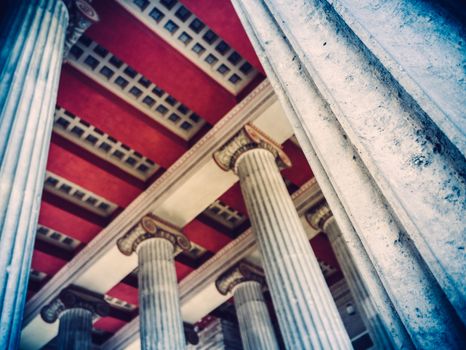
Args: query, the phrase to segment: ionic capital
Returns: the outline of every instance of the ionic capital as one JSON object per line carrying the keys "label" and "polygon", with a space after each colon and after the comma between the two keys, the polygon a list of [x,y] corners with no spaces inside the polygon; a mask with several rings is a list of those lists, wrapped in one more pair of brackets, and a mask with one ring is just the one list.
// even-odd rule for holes
{"label": "ionic capital", "polygon": [[283,151],[280,145],[252,124],[246,124],[242,129],[217,151],[213,155],[214,160],[220,168],[226,171],[232,170],[236,171],[235,166],[238,159],[242,154],[252,149],[261,148],[270,151],[275,157],[278,167],[287,167],[291,166],[291,162],[287,155]]}
{"label": "ionic capital", "polygon": [[316,230],[324,230],[325,223],[330,219],[333,215],[327,203],[323,201],[309,210],[306,214],[306,218],[309,224]]}
{"label": "ionic capital", "polygon": [[62,312],[69,309],[80,308],[90,311],[95,316],[106,317],[109,313],[110,307],[104,300],[102,295],[88,291],[82,288],[74,286],[71,286],[64,289],[60,292],[59,296],[54,299],[47,305],[42,308],[41,312],[41,316],[44,321],[51,324],[57,320]]}
{"label": "ionic capital", "polygon": [[90,4],[91,0],[86,1],[84,0],[64,0],[65,3],[68,9],[69,15],[69,22],[65,39],[64,50],[64,57],[66,58],[71,48],[79,39],[88,28],[93,24],[99,21],[100,19],[97,13],[94,8]]}
{"label": "ionic capital", "polygon": [[217,289],[222,295],[226,295],[233,291],[234,287],[243,282],[251,281],[255,281],[260,283],[261,285],[265,285],[265,279],[263,273],[261,269],[249,263],[243,261],[229,269],[219,277],[216,281],[216,285]]}
{"label": "ionic capital", "polygon": [[191,243],[185,235],[176,228],[149,214],[143,217],[138,224],[117,241],[117,245],[120,251],[125,255],[130,255],[136,251],[138,245],[145,240],[153,238],[163,238],[171,242],[174,247],[174,253],[177,250],[189,251],[191,248]]}

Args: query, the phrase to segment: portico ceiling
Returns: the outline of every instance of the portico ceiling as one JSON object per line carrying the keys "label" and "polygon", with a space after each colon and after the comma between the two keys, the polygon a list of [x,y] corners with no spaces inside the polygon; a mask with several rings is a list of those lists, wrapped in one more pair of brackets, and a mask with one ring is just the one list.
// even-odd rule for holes
{"label": "portico ceiling", "polygon": [[[284,179],[298,206],[313,183],[313,175],[258,60],[229,0],[94,0],[92,4],[102,20],[90,28],[74,48],[63,65],[34,253],[21,343],[22,347],[31,349],[43,347],[56,335],[57,324],[47,324],[40,319],[40,309],[68,285],[73,284],[105,295],[112,307],[111,316],[100,318],[94,323],[96,342],[107,346],[117,339],[121,329],[137,322],[137,280],[134,276],[136,256],[123,256],[114,243],[145,214],[150,212],[182,230],[193,243],[193,249],[176,257],[177,276],[181,286],[183,317],[188,323],[195,323],[227,299],[219,297],[212,288],[212,278],[223,265],[222,255],[250,235],[248,217],[236,176],[219,168],[212,158],[212,153],[249,121],[281,144],[294,165],[282,172]],[[313,240],[316,255],[324,266],[338,271],[337,263],[320,235]],[[183,291],[188,282],[190,295],[183,300]],[[257,255],[251,246],[245,256]],[[307,227],[311,238],[318,233]]]}

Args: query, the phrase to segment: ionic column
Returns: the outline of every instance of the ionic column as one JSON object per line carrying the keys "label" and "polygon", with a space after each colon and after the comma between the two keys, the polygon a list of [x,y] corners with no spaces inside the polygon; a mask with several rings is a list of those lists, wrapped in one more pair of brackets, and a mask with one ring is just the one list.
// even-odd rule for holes
{"label": "ionic column", "polygon": [[2,17],[0,43],[0,222],[0,348],[16,348],[21,324],[33,247],[48,150],[53,122],[53,112],[55,107],[59,76],[63,55],[65,36],[68,24],[68,11],[62,0],[25,0],[23,1],[2,1]]}
{"label": "ionic column", "polygon": [[238,319],[242,343],[245,350],[274,350],[279,348],[264,298],[262,292],[262,286],[264,283],[264,277],[260,274],[260,270],[245,262],[242,262],[225,273],[216,281],[217,288],[221,294],[226,295],[232,292],[233,294],[235,307]]}
{"label": "ionic column", "polygon": [[385,324],[379,315],[376,307],[355,265],[347,246],[346,242],[343,240],[341,232],[336,222],[330,209],[326,203],[321,203],[316,207],[312,208],[306,215],[307,220],[314,229],[323,231],[328,237],[339,264],[353,296],[362,319],[377,349],[393,349],[394,346],[389,335]]}
{"label": "ionic column", "polygon": [[175,253],[180,250],[189,250],[191,245],[188,239],[176,229],[150,216],[145,216],[136,227],[116,242],[122,254],[129,255],[136,251],[138,255],[138,286],[140,310],[140,328],[141,346],[143,350],[159,349],[184,350],[186,345],[180,309],[178,286],[174,260]]}
{"label": "ionic column", "polygon": [[70,10],[70,17],[69,19],[70,25],[68,26],[66,38],[64,46],[64,57],[66,58],[69,52],[72,47],[80,38],[89,27],[93,24],[99,21],[99,16],[89,3],[93,0],[64,0]]}
{"label": "ionic column", "polygon": [[351,349],[351,344],[314,254],[311,248],[295,208],[286,188],[277,165],[290,165],[290,161],[278,145],[251,125],[247,125],[238,134],[218,151],[214,153],[214,158],[219,166],[226,170],[233,169],[239,177],[243,195],[263,259],[265,273],[281,329],[287,348],[292,349]]}
{"label": "ionic column", "polygon": [[90,350],[92,347],[92,323],[94,317],[103,316],[107,316],[109,311],[109,306],[100,295],[87,291],[77,287],[69,287],[61,292],[59,296],[41,310],[41,316],[45,322],[52,323],[59,319],[58,345],[58,349],[63,350]]}

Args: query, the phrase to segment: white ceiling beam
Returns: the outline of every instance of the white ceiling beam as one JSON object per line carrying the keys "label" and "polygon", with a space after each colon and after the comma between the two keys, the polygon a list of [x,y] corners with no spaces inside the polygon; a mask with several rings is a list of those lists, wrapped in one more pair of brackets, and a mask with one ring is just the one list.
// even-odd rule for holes
{"label": "white ceiling beam", "polygon": [[[223,248],[204,264],[181,281],[179,285],[181,306],[183,320],[192,324],[198,321],[229,299],[231,295],[223,295],[219,293],[215,285],[216,279],[225,271],[240,261],[251,256],[257,254],[257,250],[255,236],[250,228],[236,239]],[[103,349],[115,350],[122,349],[139,349],[139,316],[125,326],[106,342],[102,345]],[[314,177],[291,196],[300,217],[304,217],[305,212],[324,198]],[[309,239],[313,238],[318,232],[303,220]]]}
{"label": "white ceiling beam", "polygon": [[[269,83],[265,81],[260,85],[211,129],[208,133],[165,172],[159,179],[140,195],[111,223],[92,241],[53,277],[26,305],[23,333],[20,343],[30,349],[34,349],[44,345],[46,324],[40,318],[40,309],[57,295],[63,287],[72,284],[100,293],[105,293],[120,281],[137,266],[136,256],[125,257],[116,249],[116,240],[129,230],[146,213],[151,212],[179,227],[186,225],[236,182],[237,178],[233,173],[220,171],[212,159],[212,153],[220,147],[240,129],[246,122],[252,122],[281,144],[292,135],[292,130],[277,100]],[[50,326],[50,340],[56,333],[54,327]],[[41,332],[41,337],[37,337],[37,332]],[[109,267],[118,266],[118,269]]]}

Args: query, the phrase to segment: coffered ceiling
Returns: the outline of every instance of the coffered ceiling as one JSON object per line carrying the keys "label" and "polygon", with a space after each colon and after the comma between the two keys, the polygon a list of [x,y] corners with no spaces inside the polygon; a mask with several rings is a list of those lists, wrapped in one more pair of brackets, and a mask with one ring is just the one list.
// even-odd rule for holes
{"label": "coffered ceiling", "polygon": [[[298,144],[249,41],[229,0],[94,0],[92,4],[102,20],[90,28],[76,45],[63,65],[30,279],[21,346],[28,349],[52,348],[58,324],[47,324],[40,319],[40,309],[64,287],[72,284],[103,294],[111,306],[110,315],[94,322],[94,342],[104,348],[118,348],[122,332],[137,328],[138,305],[136,267],[136,256],[123,256],[114,243],[146,213],[152,213],[182,230],[193,243],[192,251],[176,255],[176,267],[181,293],[183,318],[188,323],[195,324],[228,299],[216,292],[211,281],[230,263],[223,258],[250,239],[241,256],[259,260],[237,178],[233,173],[221,170],[212,159],[212,153],[247,122],[251,122],[280,143],[293,162],[293,166],[283,171],[284,179],[297,204],[306,196],[316,192],[312,172]],[[312,241],[323,269],[330,277],[339,275],[338,266],[324,238],[318,236]],[[318,234],[308,227],[310,239]],[[136,338],[125,346],[138,346]]]}

